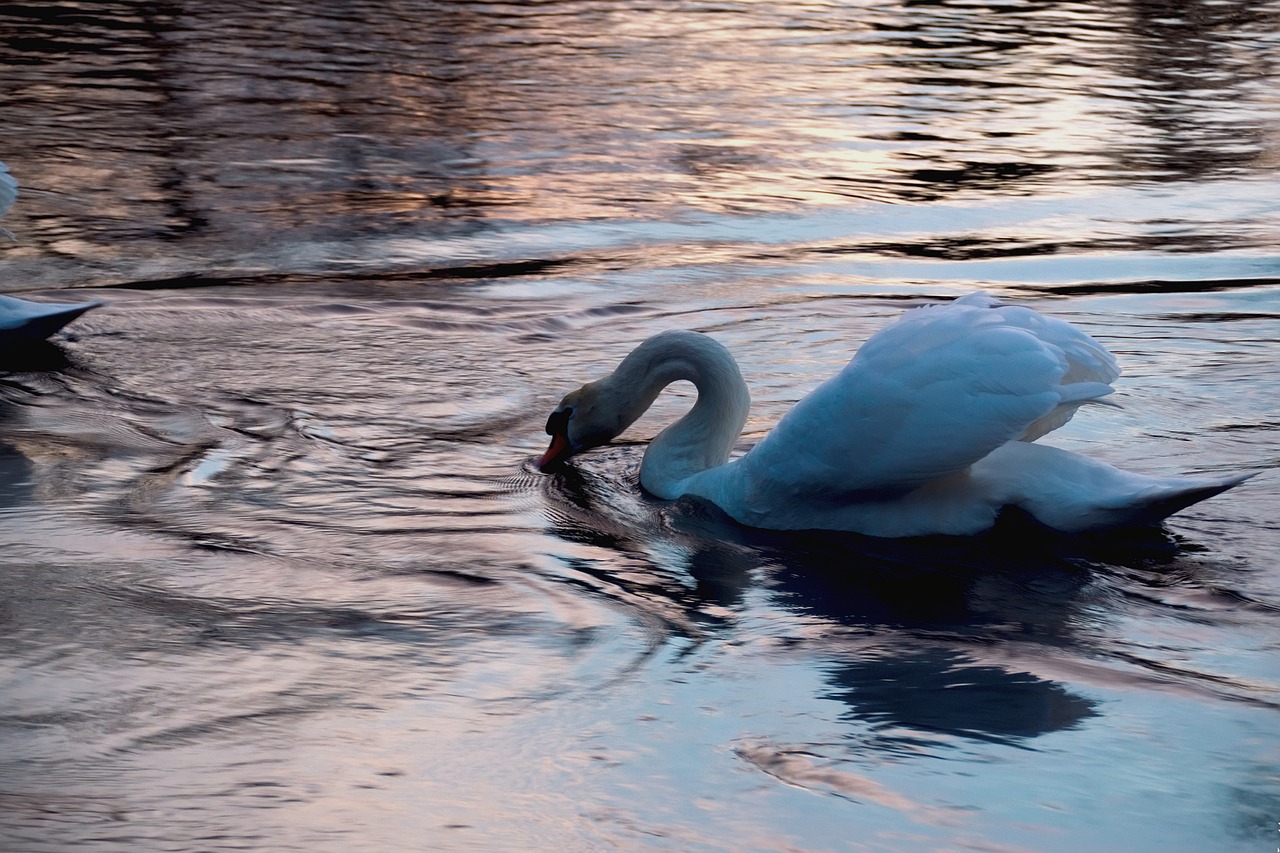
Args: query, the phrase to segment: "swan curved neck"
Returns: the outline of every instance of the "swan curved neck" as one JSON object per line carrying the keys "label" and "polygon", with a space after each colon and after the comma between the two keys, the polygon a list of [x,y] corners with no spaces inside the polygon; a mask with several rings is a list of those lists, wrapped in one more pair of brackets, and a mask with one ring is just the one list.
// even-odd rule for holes
{"label": "swan curved neck", "polygon": [[749,392],[736,362],[725,348],[708,336],[689,331],[669,331],[649,338],[628,356],[608,380],[621,389],[629,389],[638,405],[637,418],[649,407],[663,388],[675,381],[688,380],[697,388],[697,399],[692,409],[677,421],[660,432],[651,442],[641,467],[641,484],[647,491],[661,498],[674,499],[685,493],[688,479],[706,470],[724,465],[746,421],[750,405]]}

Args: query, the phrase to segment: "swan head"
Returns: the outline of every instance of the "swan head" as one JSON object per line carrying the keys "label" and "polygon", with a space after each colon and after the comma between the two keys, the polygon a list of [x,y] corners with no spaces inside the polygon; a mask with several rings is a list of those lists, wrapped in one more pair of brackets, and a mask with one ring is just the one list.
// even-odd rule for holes
{"label": "swan head", "polygon": [[631,407],[617,405],[618,401],[611,401],[607,386],[603,381],[588,384],[566,395],[547,419],[546,431],[551,437],[549,448],[536,460],[535,465],[542,471],[552,470],[574,455],[608,443],[624,431],[637,418],[626,410]]}

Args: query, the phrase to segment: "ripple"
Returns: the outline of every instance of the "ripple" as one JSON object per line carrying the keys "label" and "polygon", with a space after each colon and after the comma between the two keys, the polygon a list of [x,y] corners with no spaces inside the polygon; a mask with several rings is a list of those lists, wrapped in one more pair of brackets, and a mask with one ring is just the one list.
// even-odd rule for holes
{"label": "ripple", "polygon": [[1053,541],[1023,532],[979,542],[900,542],[743,530],[704,505],[650,500],[636,484],[643,443],[692,400],[678,387],[617,446],[587,454],[556,477],[531,470],[546,414],[564,391],[611,368],[638,340],[670,326],[713,332],[739,356],[756,398],[744,448],[903,306],[978,289],[1035,302],[1094,331],[1122,356],[1124,408],[1081,415],[1055,439],[1123,465],[1159,470],[1256,468],[1276,458],[1275,3],[1072,5],[1010,0],[931,4],[599,2],[392,4],[363,2],[307,10],[229,4],[5,6],[0,61],[9,94],[0,143],[23,189],[0,247],[0,289],[92,287],[110,300],[49,347],[0,363],[0,772],[1,834],[21,848],[392,850],[413,838],[456,849],[844,849],[851,835],[869,847],[1104,848],[1246,850],[1266,842],[1275,791],[1276,499],[1266,474],[1145,538]]}

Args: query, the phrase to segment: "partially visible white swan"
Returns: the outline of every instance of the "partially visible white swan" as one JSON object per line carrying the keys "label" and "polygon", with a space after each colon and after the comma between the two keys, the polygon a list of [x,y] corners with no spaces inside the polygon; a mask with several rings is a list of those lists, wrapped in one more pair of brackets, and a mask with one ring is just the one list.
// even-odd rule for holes
{"label": "partially visible white swan", "polygon": [[[0,349],[29,344],[44,340],[85,312],[103,303],[97,302],[62,304],[35,302],[10,296],[0,295]],[[18,184],[5,165],[0,162],[0,217],[6,213],[18,196]],[[8,231],[0,228],[0,233],[12,238]]]}
{"label": "partially visible white swan", "polygon": [[47,339],[83,313],[102,304],[98,302],[79,303],[73,304],[37,302],[0,294],[0,349],[18,345],[32,344]]}
{"label": "partially visible white swan", "polygon": [[1239,484],[1253,474],[1218,477],[1149,477],[1033,441],[1068,421],[1079,406],[1104,398],[1120,371],[1113,356],[1098,342],[1066,322],[977,293],[948,303],[912,310],[868,340],[842,371],[804,398],[748,454],[729,462],[729,454],[747,418],[750,398],[739,368],[726,349],[707,335],[685,331],[665,331],[643,342],[609,375],[567,394],[546,422],[551,445],[535,464],[548,471],[572,455],[609,442],[640,417],[667,384],[688,379],[699,392],[692,410],[652,439],[641,466],[641,485],[664,500],[689,495],[707,499],[744,525],[781,530],[824,529],[893,537],[939,534],[972,535],[989,530],[1004,507],[1017,507],[1052,529],[1077,532],[1154,524],[1176,511]]}
{"label": "partially visible white swan", "polygon": [[[4,163],[0,161],[0,218],[4,215],[13,204],[18,195],[18,184]],[[0,233],[12,239],[14,235],[0,227]]]}

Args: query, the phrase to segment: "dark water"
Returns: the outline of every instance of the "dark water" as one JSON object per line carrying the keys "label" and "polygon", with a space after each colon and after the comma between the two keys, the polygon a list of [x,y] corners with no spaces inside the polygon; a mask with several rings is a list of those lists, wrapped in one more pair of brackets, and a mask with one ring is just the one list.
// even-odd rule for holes
{"label": "dark water", "polygon": [[[24,185],[0,250],[0,290],[62,301],[106,299],[52,348],[4,364],[0,382],[0,846],[6,850],[1013,850],[1270,851],[1280,837],[1280,501],[1272,473],[1175,517],[1163,535],[1062,543],[1014,533],[994,541],[904,543],[752,533],[637,492],[638,442],[596,452],[557,478],[531,472],[546,415],[564,391],[607,370],[644,336],[672,326],[712,332],[738,356],[754,396],[748,443],[894,315],[920,302],[982,288],[1080,323],[1115,351],[1125,369],[1114,408],[1082,413],[1053,442],[1140,471],[1232,471],[1280,463],[1280,88],[1280,4],[1252,2],[547,2],[38,3],[0,7],[0,157]],[[690,401],[677,388],[629,433],[643,441]]]}

